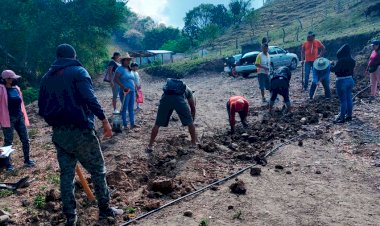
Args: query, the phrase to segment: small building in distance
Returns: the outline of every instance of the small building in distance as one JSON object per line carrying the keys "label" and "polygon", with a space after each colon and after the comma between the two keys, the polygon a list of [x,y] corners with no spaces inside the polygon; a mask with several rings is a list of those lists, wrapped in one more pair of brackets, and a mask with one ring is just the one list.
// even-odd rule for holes
{"label": "small building in distance", "polygon": [[176,54],[172,51],[164,50],[141,50],[139,51],[128,51],[131,57],[135,58],[135,60],[134,61],[140,65],[145,65],[153,63],[155,61],[159,61],[163,64],[168,63],[172,63],[173,61],[173,55]]}

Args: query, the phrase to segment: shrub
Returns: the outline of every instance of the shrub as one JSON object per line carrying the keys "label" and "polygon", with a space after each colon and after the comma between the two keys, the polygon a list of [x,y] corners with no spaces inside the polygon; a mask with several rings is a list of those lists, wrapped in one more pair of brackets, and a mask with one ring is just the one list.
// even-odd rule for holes
{"label": "shrub", "polygon": [[39,90],[33,87],[30,87],[22,91],[23,95],[23,97],[25,104],[29,104],[38,99],[38,96]]}

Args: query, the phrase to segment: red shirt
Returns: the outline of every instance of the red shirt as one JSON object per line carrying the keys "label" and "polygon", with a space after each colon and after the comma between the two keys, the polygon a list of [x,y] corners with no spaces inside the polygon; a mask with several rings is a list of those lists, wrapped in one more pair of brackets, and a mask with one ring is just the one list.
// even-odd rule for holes
{"label": "red shirt", "polygon": [[379,51],[373,50],[370,57],[368,64],[368,66],[373,66],[380,65],[380,54],[377,52]]}
{"label": "red shirt", "polygon": [[[238,112],[242,112],[245,114],[243,115],[248,115],[249,108],[249,104],[247,100],[244,97],[240,96],[233,96],[229,98],[230,114],[230,124],[231,126],[235,126],[236,121],[235,120],[235,113]],[[242,99],[244,103],[242,104],[241,104],[237,101],[239,100]]]}

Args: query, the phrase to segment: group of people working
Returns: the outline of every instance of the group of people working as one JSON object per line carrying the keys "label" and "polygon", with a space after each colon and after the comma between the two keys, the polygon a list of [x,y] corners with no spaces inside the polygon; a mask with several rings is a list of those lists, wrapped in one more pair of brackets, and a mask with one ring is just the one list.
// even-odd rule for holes
{"label": "group of people working", "polygon": [[[110,207],[109,202],[110,198],[105,176],[106,172],[105,164],[98,137],[95,133],[95,117],[99,119],[102,123],[104,139],[112,137],[112,130],[103,110],[95,95],[91,78],[88,72],[76,58],[76,51],[71,45],[62,44],[57,47],[55,60],[41,81],[38,101],[39,113],[53,130],[52,139],[57,151],[57,157],[60,170],[60,185],[62,202],[67,226],[75,225],[77,221],[77,215],[74,188],[75,167],[78,161],[91,174],[99,209],[99,218],[102,219],[122,214],[122,210]],[[330,71],[335,72],[336,76],[336,88],[340,103],[340,113],[334,122],[341,123],[352,119],[352,90],[354,85],[353,72],[355,61],[351,56],[349,45],[343,45],[337,53],[337,62],[331,62],[321,57],[325,49],[320,41],[316,40],[314,33],[309,33],[307,41],[302,46],[302,62],[305,66],[305,82],[302,87],[307,91],[308,85],[308,73],[313,70],[313,80],[309,94],[312,99],[315,94],[315,89],[320,82],[324,86],[326,98],[330,98],[329,79]],[[1,73],[0,96],[0,123],[4,136],[4,146],[12,145],[14,129],[18,134],[22,143],[25,166],[31,167],[36,163],[29,156],[30,149],[27,128],[29,124],[28,118],[20,89],[16,84],[19,76],[10,70],[6,70]],[[168,79],[163,89],[163,94],[160,100],[156,119],[148,146],[147,151],[151,152],[160,127],[167,127],[172,114],[175,110],[183,125],[188,127],[191,138],[192,147],[196,147],[197,140],[194,122],[196,114],[196,102],[192,90],[179,79]],[[134,104],[138,97],[141,86],[137,72],[139,66],[131,62],[132,58],[128,55],[123,57],[115,52],[107,69],[112,76],[110,82],[113,92],[112,104],[114,113],[118,113],[117,108],[117,96],[119,95],[122,104],[121,111],[124,127],[128,126],[126,112],[129,112],[129,122],[132,129],[136,127],[134,116]],[[262,52],[255,62],[259,69],[259,82],[263,100],[265,100],[265,89],[271,90],[269,109],[270,113],[278,95],[283,96],[286,109],[291,112],[289,89],[291,74],[289,67],[281,67],[276,70],[269,80],[270,68],[270,57],[268,53],[268,44],[263,42]],[[247,119],[249,108],[248,100],[241,96],[232,96],[227,102],[227,112],[232,134],[235,130],[235,113],[239,114],[244,127],[248,126]],[[380,62],[379,47],[380,41],[373,41],[373,49],[368,66],[368,71],[371,77],[371,97],[375,97],[380,76],[379,66]],[[14,171],[9,157],[0,159],[0,167],[6,167],[6,171]]]}

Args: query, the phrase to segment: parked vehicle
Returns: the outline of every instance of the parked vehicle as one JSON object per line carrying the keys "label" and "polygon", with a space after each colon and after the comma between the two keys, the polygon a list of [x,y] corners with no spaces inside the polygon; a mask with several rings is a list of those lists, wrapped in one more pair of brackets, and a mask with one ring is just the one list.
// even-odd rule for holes
{"label": "parked vehicle", "polygon": [[238,54],[230,57],[226,57],[224,60],[224,72],[228,73],[228,75],[233,76],[237,76],[235,69],[236,64],[238,63],[242,56],[242,54]]}
{"label": "parked vehicle", "polygon": [[243,55],[239,62],[235,68],[236,72],[246,78],[247,77],[252,73],[256,73],[257,72],[257,68],[255,64],[256,59],[257,55],[261,52],[255,51],[253,52],[249,52]]}
{"label": "parked vehicle", "polygon": [[270,55],[271,61],[271,71],[272,71],[277,68],[283,66],[288,66],[291,70],[295,70],[297,67],[299,63],[299,59],[297,55],[293,53],[289,53],[289,52],[277,46],[269,46],[269,50],[268,51]]}
{"label": "parked vehicle", "polygon": [[[271,72],[278,68],[282,66],[288,66],[291,70],[295,70],[299,64],[299,60],[297,55],[293,53],[289,53],[289,52],[279,47],[275,46],[270,46],[268,51],[270,55],[271,61]],[[249,53],[244,54],[235,67],[235,71],[240,75],[246,78],[252,73],[257,73],[257,68],[255,64],[256,58],[260,51],[247,52]]]}

